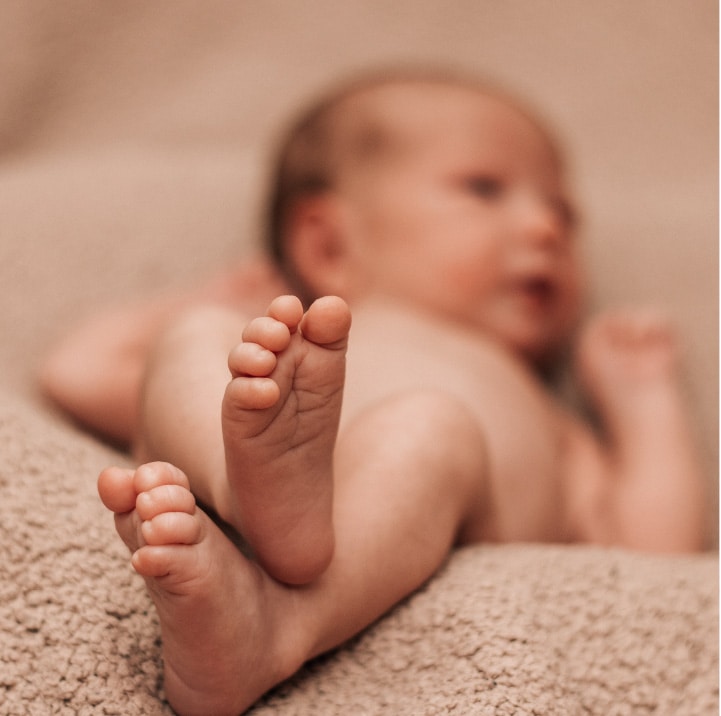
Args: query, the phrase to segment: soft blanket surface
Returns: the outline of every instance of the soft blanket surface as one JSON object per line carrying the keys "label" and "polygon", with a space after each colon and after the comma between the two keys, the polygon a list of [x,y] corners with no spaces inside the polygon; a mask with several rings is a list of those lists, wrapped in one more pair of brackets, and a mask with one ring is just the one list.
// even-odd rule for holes
{"label": "soft blanket surface", "polygon": [[[718,571],[715,557],[656,557],[584,547],[510,545],[473,547],[456,552],[438,576],[347,646],[307,666],[298,676],[269,695],[252,713],[297,715],[334,714],[560,714],[710,716],[718,711]],[[115,537],[111,519],[95,496],[94,476],[106,462],[120,458],[82,435],[39,415],[23,401],[9,401],[0,408],[0,539],[0,714],[16,716],[54,714],[163,714],[159,629],[141,579],[130,570],[127,552]]]}

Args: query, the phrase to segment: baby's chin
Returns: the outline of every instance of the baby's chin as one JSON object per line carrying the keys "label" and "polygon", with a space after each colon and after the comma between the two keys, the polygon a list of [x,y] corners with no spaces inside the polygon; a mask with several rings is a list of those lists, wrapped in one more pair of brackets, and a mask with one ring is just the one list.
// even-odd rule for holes
{"label": "baby's chin", "polygon": [[503,337],[503,341],[512,352],[519,356],[524,363],[545,374],[552,372],[562,364],[568,357],[574,331],[570,329],[566,331],[552,334],[513,335]]}

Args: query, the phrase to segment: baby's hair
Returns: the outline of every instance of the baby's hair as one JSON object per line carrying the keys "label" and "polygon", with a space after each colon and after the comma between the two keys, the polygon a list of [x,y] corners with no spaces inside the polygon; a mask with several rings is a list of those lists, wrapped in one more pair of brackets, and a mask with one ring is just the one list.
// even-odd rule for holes
{"label": "baby's hair", "polygon": [[524,111],[523,105],[496,87],[464,73],[452,70],[415,68],[396,68],[369,72],[334,86],[306,109],[291,123],[279,145],[272,168],[266,210],[266,247],[271,257],[292,283],[297,284],[298,280],[286,250],[286,233],[293,210],[303,200],[329,192],[336,187],[342,171],[348,164],[356,168],[389,156],[393,149],[400,148],[403,138],[390,121],[380,117],[371,101],[365,104],[352,102],[366,92],[395,85],[406,86],[418,85],[465,88],[506,100],[532,118],[532,113]]}
{"label": "baby's hair", "polygon": [[391,129],[368,112],[353,116],[352,127],[348,127],[346,107],[348,101],[365,91],[395,84],[450,84],[480,87],[478,83],[455,73],[433,70],[411,69],[396,69],[369,73],[335,86],[298,116],[288,129],[277,151],[272,173],[267,208],[267,247],[272,258],[286,271],[290,269],[285,251],[285,235],[288,219],[294,207],[303,199],[320,195],[334,188],[338,179],[341,166],[346,160],[369,161],[381,155],[391,147],[394,138]]}

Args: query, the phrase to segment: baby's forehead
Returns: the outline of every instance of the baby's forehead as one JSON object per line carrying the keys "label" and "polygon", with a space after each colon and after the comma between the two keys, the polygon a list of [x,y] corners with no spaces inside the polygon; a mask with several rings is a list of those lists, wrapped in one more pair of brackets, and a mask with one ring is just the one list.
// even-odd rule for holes
{"label": "baby's forehead", "polygon": [[400,149],[416,150],[424,147],[433,139],[454,139],[456,143],[494,141],[514,132],[526,134],[536,145],[543,146],[559,160],[559,154],[555,141],[536,118],[517,103],[498,92],[468,83],[431,81],[413,81],[409,82],[391,82],[361,90],[349,99],[345,108],[346,121],[360,133],[373,127],[376,134],[386,134],[387,145]]}

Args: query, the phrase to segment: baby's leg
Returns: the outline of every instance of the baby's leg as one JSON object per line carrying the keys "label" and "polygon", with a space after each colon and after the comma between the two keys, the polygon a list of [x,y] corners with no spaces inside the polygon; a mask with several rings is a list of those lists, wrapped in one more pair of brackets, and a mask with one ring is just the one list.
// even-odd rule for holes
{"label": "baby's leg", "polygon": [[133,553],[133,566],[144,576],[158,612],[162,631],[166,692],[174,709],[181,714],[237,714],[311,658],[343,642],[360,631],[433,574],[455,541],[473,539],[482,530],[485,459],[482,435],[464,407],[439,394],[398,395],[361,416],[342,433],[337,445],[335,506],[336,547],[332,561],[321,577],[301,589],[275,582],[257,564],[247,561],[195,504],[184,475],[169,465],[155,463],[134,472],[111,467],[99,477],[99,491],[106,506],[115,512],[118,532]]}
{"label": "baby's leg", "polygon": [[648,549],[669,550],[699,549],[704,544],[703,482],[682,386],[679,377],[676,337],[668,322],[659,315],[648,312],[616,312],[603,315],[590,324],[582,338],[578,354],[580,375],[601,418],[608,437],[611,459],[608,486],[612,493],[616,524],[613,529],[618,539],[630,546]]}
{"label": "baby's leg", "polygon": [[299,299],[286,295],[273,301],[266,316],[252,321],[243,332],[243,342],[230,354],[229,363],[233,377],[224,395],[222,419],[232,520],[251,547],[262,566],[276,578],[289,583],[307,583],[319,575],[330,563],[335,545],[332,518],[333,494],[333,456],[340,415],[345,372],[345,356],[351,315],[344,301],[333,296],[317,300],[304,315]]}
{"label": "baby's leg", "polygon": [[[297,298],[283,297],[273,302],[267,316],[249,323],[230,311],[214,308],[200,308],[179,319],[161,338],[150,361],[144,386],[139,435],[134,448],[139,461],[166,460],[176,465],[188,475],[194,495],[226,521],[238,528],[257,552],[258,558],[278,577],[290,582],[307,581],[326,568],[334,546],[331,520],[333,447],[338,425],[344,377],[345,353],[350,316],[344,301],[328,298],[315,303],[305,315]],[[235,378],[229,383],[228,362]],[[245,334],[246,342],[238,346],[240,336]]]}
{"label": "baby's leg", "polygon": [[270,687],[292,674],[302,662],[302,656],[291,640],[278,639],[283,633],[280,620],[288,620],[293,606],[290,593],[265,575],[256,565],[247,561],[210,519],[196,505],[184,474],[166,462],[143,465],[135,472],[118,468],[108,468],[99,476],[98,487],[104,504],[114,512],[117,531],[132,553],[132,565],[143,576],[158,613],[163,641],[164,681],[166,696],[180,714],[238,714]]}

